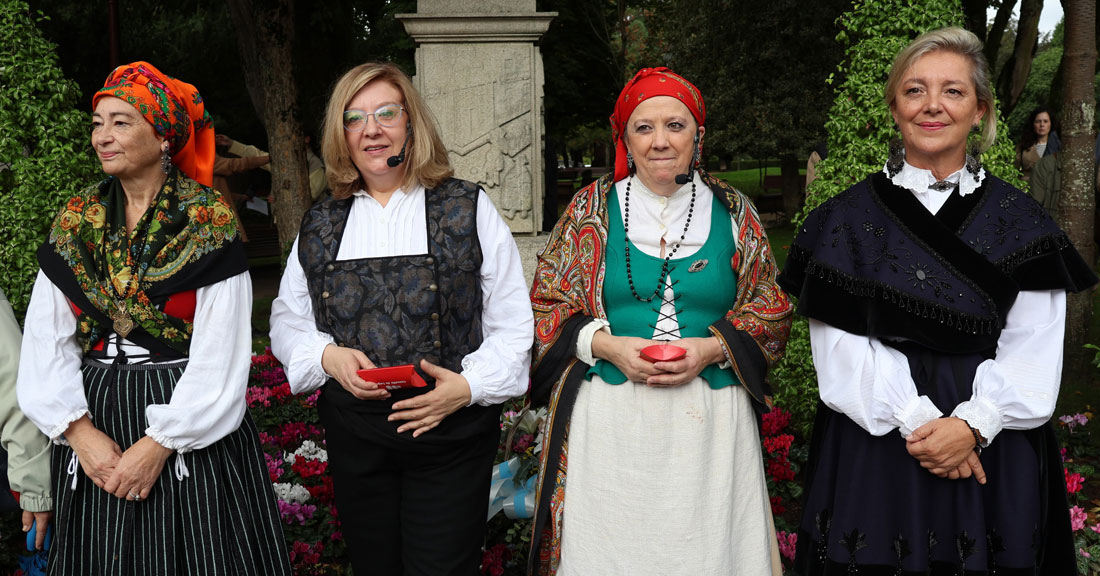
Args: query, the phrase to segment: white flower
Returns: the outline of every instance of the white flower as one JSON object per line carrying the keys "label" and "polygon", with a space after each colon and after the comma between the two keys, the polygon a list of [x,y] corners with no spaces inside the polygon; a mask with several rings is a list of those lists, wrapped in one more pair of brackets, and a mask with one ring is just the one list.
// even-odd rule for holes
{"label": "white flower", "polygon": [[290,503],[304,503],[311,498],[309,491],[301,485],[288,483],[274,483],[273,487],[276,497],[280,500]]}
{"label": "white flower", "polygon": [[292,466],[296,461],[296,453],[290,453],[284,452],[283,455],[284,462]]}
{"label": "white flower", "polygon": [[295,452],[294,454],[308,459],[323,462],[327,462],[327,451],[319,446],[311,440],[306,440]]}

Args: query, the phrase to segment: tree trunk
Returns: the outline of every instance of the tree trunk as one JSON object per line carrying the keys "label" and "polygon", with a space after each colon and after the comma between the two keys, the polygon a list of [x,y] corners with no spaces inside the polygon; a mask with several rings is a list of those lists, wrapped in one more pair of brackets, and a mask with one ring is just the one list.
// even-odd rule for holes
{"label": "tree trunk", "polygon": [[294,37],[293,0],[228,0],[229,10],[235,26],[245,79],[254,106],[266,129],[271,160],[273,214],[281,247],[285,255],[296,236],[303,215],[311,200],[303,130],[299,116],[298,96],[293,75],[293,41]]}
{"label": "tree trunk", "polygon": [[800,159],[792,154],[784,154],[780,160],[780,164],[782,183],[781,189],[785,216],[789,221],[800,210],[802,202],[802,192],[804,183],[803,176],[799,173]]}
{"label": "tree trunk", "polygon": [[1042,10],[1044,0],[1022,0],[1014,51],[1001,73],[997,88],[997,94],[1001,101],[1003,117],[1007,118],[1015,106],[1026,84],[1038,42],[1038,25]]}
{"label": "tree trunk", "polygon": [[[1065,19],[1065,39],[1062,64],[1064,75],[1062,111],[1062,135],[1063,148],[1060,154],[1063,187],[1059,206],[1065,230],[1076,248],[1090,265],[1095,265],[1096,249],[1093,239],[1095,208],[1095,170],[1093,156],[1095,101],[1093,91],[1093,79],[1096,72],[1097,51],[1095,38],[1096,0],[1063,0]],[[1067,306],[1067,320],[1066,341],[1067,349],[1080,347],[1086,342],[1092,314],[1092,290],[1083,293],[1070,295]]]}
{"label": "tree trunk", "polygon": [[974,33],[981,39],[987,38],[986,15],[988,0],[964,0],[962,1],[966,29]]}
{"label": "tree trunk", "polygon": [[985,56],[993,74],[999,72],[991,69],[996,66],[997,58],[1002,40],[1010,18],[1017,0],[1004,0],[1001,4],[996,13],[994,20],[985,37]]}

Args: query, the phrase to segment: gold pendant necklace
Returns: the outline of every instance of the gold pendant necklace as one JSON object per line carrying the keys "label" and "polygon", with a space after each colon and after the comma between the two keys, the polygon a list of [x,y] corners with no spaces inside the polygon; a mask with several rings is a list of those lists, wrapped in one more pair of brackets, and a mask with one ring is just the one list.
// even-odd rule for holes
{"label": "gold pendant necklace", "polygon": [[116,300],[116,308],[111,312],[110,317],[112,320],[114,330],[120,337],[125,339],[135,326],[134,322],[127,311],[125,301],[121,300]]}

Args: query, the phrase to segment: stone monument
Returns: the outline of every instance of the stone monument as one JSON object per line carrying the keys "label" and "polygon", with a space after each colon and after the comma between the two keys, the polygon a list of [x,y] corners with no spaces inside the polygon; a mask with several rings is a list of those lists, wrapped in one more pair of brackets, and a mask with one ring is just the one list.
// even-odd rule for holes
{"label": "stone monument", "polygon": [[[536,12],[535,0],[417,0],[417,13],[396,15],[417,44],[415,84],[435,114],[458,177],[481,183],[518,240],[537,234],[542,222],[543,176],[543,63],[537,42],[556,13]],[[533,267],[533,252],[520,241],[526,271]]]}

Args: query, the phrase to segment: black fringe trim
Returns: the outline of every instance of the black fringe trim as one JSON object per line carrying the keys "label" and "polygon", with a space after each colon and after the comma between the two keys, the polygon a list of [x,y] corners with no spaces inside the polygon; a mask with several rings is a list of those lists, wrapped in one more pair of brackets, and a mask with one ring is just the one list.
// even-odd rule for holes
{"label": "black fringe trim", "polygon": [[[915,317],[933,321],[962,333],[977,336],[988,336],[1000,331],[999,316],[986,317],[970,314],[914,297],[884,283],[860,278],[821,264],[812,259],[809,252],[799,246],[792,246],[787,261],[800,264],[801,272],[797,281],[801,292],[805,279],[813,277],[837,287],[853,297],[867,300],[889,302],[899,309]],[[793,271],[789,263],[784,275]]]}

